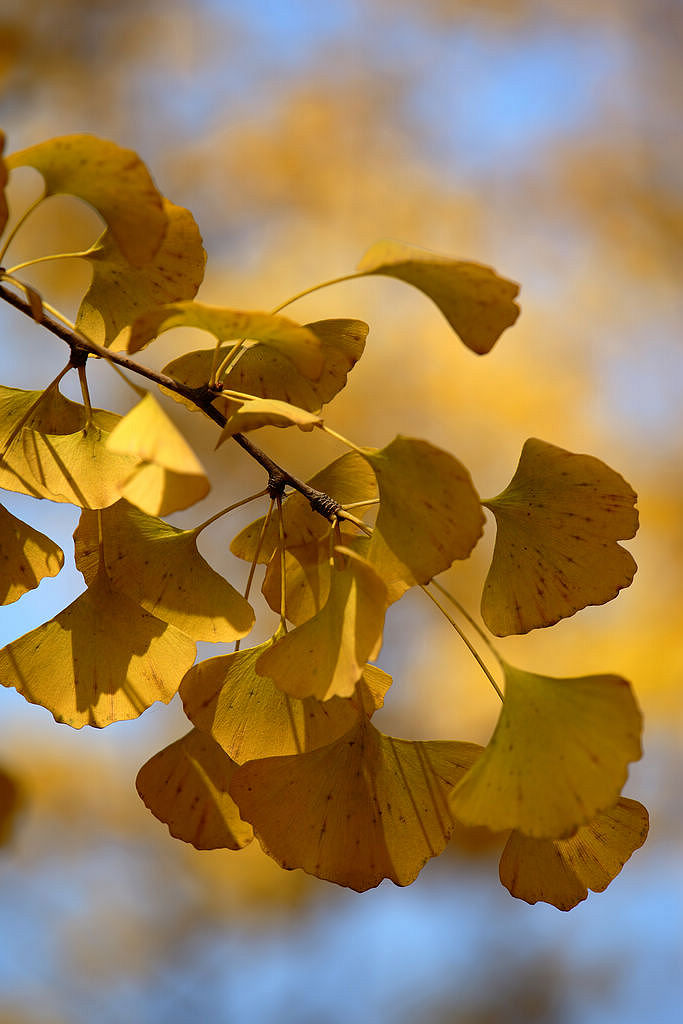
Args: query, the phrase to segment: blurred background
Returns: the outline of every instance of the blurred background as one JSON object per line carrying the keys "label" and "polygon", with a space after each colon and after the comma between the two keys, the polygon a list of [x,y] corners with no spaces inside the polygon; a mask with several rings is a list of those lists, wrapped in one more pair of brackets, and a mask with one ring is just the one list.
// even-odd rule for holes
{"label": "blurred background", "polygon": [[[500,642],[505,657],[522,667],[559,676],[612,670],[632,680],[646,718],[645,759],[633,767],[625,793],[648,804],[651,836],[608,889],[568,913],[513,900],[497,881],[497,848],[457,841],[406,890],[387,883],[362,896],[275,866],[253,845],[240,853],[199,853],[177,841],[142,806],[132,785],[140,764],[186,729],[178,700],[102,732],[72,731],[10,690],[0,690],[0,805],[7,809],[0,844],[0,1024],[171,1024],[195,1020],[312,1024],[367,1022],[602,1024],[679,1020],[683,963],[683,885],[680,796],[683,656],[683,307],[683,135],[681,131],[683,4],[675,0],[346,0],[253,0],[3,0],[0,4],[0,121],[11,151],[59,134],[88,130],[138,150],[165,194],[194,212],[209,255],[203,301],[265,310],[311,284],[352,271],[367,246],[386,236],[489,265],[521,283],[522,318],[483,359],[460,346],[437,310],[419,293],[387,278],[345,283],[305,299],[287,311],[302,322],[329,316],[359,317],[372,325],[365,354],[328,416],[329,424],[359,444],[384,445],[398,432],[429,439],[462,459],[484,497],[506,486],[527,436],[596,455],[621,472],[638,492],[642,528],[630,547],[641,567],[632,586],[608,606],[586,610],[552,629]],[[419,595],[410,594],[391,609],[380,663],[396,680],[376,724],[396,736],[487,741],[498,713],[496,699],[457,638]],[[64,364],[64,347],[7,307],[0,310],[1,381],[20,388],[44,386]],[[236,448],[212,453],[215,430],[174,406],[174,414],[210,469],[215,488],[203,504],[172,521],[188,525],[263,485],[260,471]],[[61,197],[43,205],[12,248],[12,259],[86,245],[99,231],[96,216]],[[69,568],[0,614],[2,645],[55,614],[84,589],[80,574]],[[296,473],[309,474],[342,452],[331,439],[268,429],[259,443]],[[71,261],[37,267],[29,278],[53,303],[72,314],[88,281],[88,270]],[[6,506],[72,551],[73,509],[13,496]],[[474,559],[448,574],[453,592],[476,614],[494,534],[490,525]],[[256,507],[205,534],[204,554],[239,587],[245,570],[227,551],[232,533],[260,512]],[[92,386],[97,403],[124,412],[134,396],[100,365]],[[175,332],[144,353],[157,368],[203,337]],[[37,183],[29,170],[10,184],[12,212],[21,210]]]}

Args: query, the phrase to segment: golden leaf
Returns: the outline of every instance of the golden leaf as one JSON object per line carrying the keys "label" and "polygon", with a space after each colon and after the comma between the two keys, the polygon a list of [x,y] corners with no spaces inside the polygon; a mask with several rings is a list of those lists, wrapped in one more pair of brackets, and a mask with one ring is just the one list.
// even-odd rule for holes
{"label": "golden leaf", "polygon": [[500,860],[500,880],[513,896],[532,904],[540,901],[551,904],[563,911],[570,910],[587,897],[589,889],[595,892],[604,891],[630,857],[645,841],[648,830],[648,812],[640,803],[621,797],[612,808],[598,815],[569,838],[560,840],[533,839],[514,831],[509,838]]}
{"label": "golden leaf", "polygon": [[[310,619],[322,609],[328,599],[333,569],[330,563],[330,546],[328,538],[287,549],[285,553],[285,608],[287,620],[298,626]],[[261,589],[268,604],[275,612],[280,612],[282,593],[282,561],[280,553],[276,551],[268,564]],[[348,544],[349,537],[342,534],[342,543]]]}
{"label": "golden leaf", "polygon": [[44,179],[46,195],[69,194],[80,198],[96,209],[104,219],[125,258],[132,264],[140,267],[152,259],[163,240],[167,225],[161,197],[156,189],[147,169],[135,152],[89,134],[75,134],[51,139],[12,154],[6,159],[9,170],[28,165],[38,170]]}
{"label": "golden leaf", "polygon": [[335,742],[311,752],[251,761],[236,770],[230,789],[244,819],[249,820],[264,850],[286,869],[300,868],[311,874],[361,892],[376,887],[385,877],[402,886],[412,883],[427,860],[442,853],[455,824],[448,805],[448,795],[482,750],[474,744],[451,742],[412,742],[382,735],[363,716],[351,730]]}
{"label": "golden leaf", "polygon": [[466,825],[482,825],[496,832],[512,828],[536,838],[564,838],[614,804],[627,778],[629,762],[640,759],[641,715],[627,681],[615,675],[598,675],[575,678],[555,678],[538,675],[505,665],[505,701],[496,728],[482,757],[463,780],[453,795],[452,806],[456,817]]}
{"label": "golden leaf", "polygon": [[525,633],[534,628],[551,625],[586,606],[606,603],[632,582],[637,566],[630,553],[615,542],[635,536],[638,526],[635,493],[619,474],[592,456],[574,454],[538,439],[526,440],[514,478],[499,496],[482,503],[495,514],[497,529],[495,548],[482,599],[482,617],[493,633],[500,636]]}
{"label": "golden leaf", "polygon": [[498,276],[492,268],[472,262],[464,262],[445,257],[399,242],[388,240],[376,243],[366,252],[356,269],[362,274],[385,275],[399,279],[419,289],[436,304],[465,345],[477,354],[485,354],[491,349],[504,330],[515,323],[520,311],[515,299],[520,287],[514,282]]}
{"label": "golden leaf", "polygon": [[152,814],[167,825],[171,836],[191,844],[199,850],[220,849],[240,850],[253,839],[252,827],[241,820],[237,806],[227,791],[236,765],[211,738],[194,729],[156,754],[141,767],[136,779],[136,788],[141,798]]}
{"label": "golden leaf", "polygon": [[49,538],[14,516],[0,504],[0,605],[7,605],[13,603],[26,592],[35,588],[44,577],[55,577],[63,566],[64,556],[60,547]]}
{"label": "golden leaf", "polygon": [[213,403],[226,415],[226,422],[217,441],[216,448],[237,433],[243,433],[266,426],[283,427],[296,426],[305,431],[309,431],[323,423],[319,416],[282,401],[256,398],[241,400],[226,398]]}

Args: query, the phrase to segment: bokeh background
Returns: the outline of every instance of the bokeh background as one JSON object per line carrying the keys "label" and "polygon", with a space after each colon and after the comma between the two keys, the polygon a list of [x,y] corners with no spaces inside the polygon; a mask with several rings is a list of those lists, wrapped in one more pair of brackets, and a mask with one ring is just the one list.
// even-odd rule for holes
{"label": "bokeh background", "polygon": [[[500,643],[506,658],[554,676],[612,670],[631,678],[646,716],[645,759],[633,767],[625,793],[649,805],[651,837],[608,890],[567,913],[514,901],[498,883],[496,848],[456,842],[406,890],[387,883],[362,896],[273,866],[254,845],[241,853],[199,853],[170,838],[139,802],[132,782],[141,763],[185,729],[178,703],[153,707],[137,722],[75,733],[9,690],[1,690],[0,766],[16,788],[16,808],[0,847],[0,1023],[5,1024],[171,1024],[192,1021],[318,1024],[367,1022],[599,1024],[678,1021],[683,994],[683,887],[680,796],[683,658],[683,366],[681,282],[683,267],[682,5],[679,0],[348,0],[253,0],[3,0],[0,4],[0,119],[10,151],[55,135],[88,130],[138,150],[167,196],[193,210],[210,256],[202,300],[263,310],[319,280],[351,271],[370,243],[387,236],[492,266],[521,283],[522,317],[487,357],[477,358],[457,343],[437,310],[418,293],[386,278],[342,284],[303,300],[290,313],[301,320],[352,315],[372,324],[367,351],[328,416],[331,425],[360,444],[385,444],[398,432],[429,438],[465,461],[481,494],[498,493],[512,476],[523,441],[531,435],[605,459],[639,490],[642,526],[631,548],[640,566],[634,585],[606,607],[586,610],[554,628]],[[412,593],[391,610],[380,663],[396,677],[378,725],[397,736],[487,741],[497,714],[496,699],[444,622]],[[36,388],[62,368],[64,348],[8,309],[0,309],[2,382]],[[260,473],[237,449],[211,454],[216,432],[192,415],[173,410],[214,475],[213,495],[175,522],[190,523],[262,485]],[[31,220],[12,251],[13,258],[80,247],[98,232],[97,220],[75,202],[54,198]],[[0,615],[2,644],[57,613],[84,587],[79,574],[68,568]],[[342,451],[330,439],[268,430],[260,442],[296,472],[311,473]],[[88,272],[70,261],[35,268],[30,279],[66,312],[74,312]],[[6,505],[71,550],[74,511],[15,496]],[[475,613],[492,541],[491,527],[475,558],[448,576],[453,591]],[[245,570],[227,551],[229,538],[250,513],[207,536],[205,554],[238,585]],[[124,412],[133,395],[100,366],[93,383],[97,402]],[[177,332],[144,354],[158,367],[197,340]],[[18,211],[36,185],[29,171],[11,184],[12,210]]]}

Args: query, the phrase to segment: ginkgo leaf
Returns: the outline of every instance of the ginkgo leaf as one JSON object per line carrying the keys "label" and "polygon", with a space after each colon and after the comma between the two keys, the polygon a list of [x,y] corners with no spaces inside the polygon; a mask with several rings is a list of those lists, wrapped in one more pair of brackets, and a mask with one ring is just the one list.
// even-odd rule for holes
{"label": "ginkgo leaf", "polygon": [[204,498],[210,489],[208,478],[189,445],[149,392],[128,414],[122,418],[107,440],[107,446],[111,451],[136,456],[143,464],[138,466],[120,488],[120,495],[150,515],[164,515],[188,507]]}
{"label": "ginkgo leaf", "polygon": [[92,422],[86,429],[70,434],[48,434],[25,428],[22,432],[24,455],[34,481],[38,483],[41,495],[57,502],[65,502],[89,509],[103,508],[119,500],[121,487],[138,465],[137,457],[110,451],[107,442],[110,435]]}
{"label": "ginkgo leaf", "polygon": [[532,904],[540,901],[551,904],[563,911],[570,910],[587,897],[589,891],[603,892],[633,853],[645,843],[649,823],[648,812],[641,803],[621,797],[614,806],[598,815],[569,838],[561,840],[533,839],[514,831],[509,838],[500,860],[500,880],[513,896]]}
{"label": "ginkgo leaf", "polygon": [[[287,549],[284,556],[285,572],[285,605],[286,619],[297,626],[310,619],[323,608],[328,598],[333,569],[330,563],[330,546],[328,538]],[[280,553],[276,551],[268,564],[261,589],[268,604],[275,612],[280,612],[282,596],[282,561]],[[342,543],[348,545],[349,535],[342,535]]]}
{"label": "ginkgo leaf", "polygon": [[[373,563],[373,547],[386,547],[399,567],[403,565],[402,576],[408,585],[423,584],[449,567],[457,559],[467,559],[482,533],[484,520],[478,497],[466,468],[451,455],[425,441],[398,436],[384,449],[363,449],[363,454],[375,472],[379,489],[380,506],[367,559]],[[384,553],[384,563],[389,559]]]}
{"label": "ginkgo leaf", "polygon": [[526,440],[515,475],[500,496],[482,503],[495,514],[497,529],[495,548],[482,599],[482,617],[493,633],[500,636],[524,633],[538,627],[551,625],[586,606],[606,603],[632,582],[637,567],[632,555],[616,542],[633,537],[639,527],[635,493],[620,475],[593,456],[574,454],[538,439]]}
{"label": "ginkgo leaf", "polygon": [[193,301],[183,301],[157,308],[139,316],[132,325],[128,351],[134,354],[162,333],[176,327],[191,327],[204,330],[212,334],[220,341],[244,338],[263,342],[273,346],[287,356],[303,375],[317,380],[321,372],[323,363],[321,342],[312,331],[289,319],[278,315],[260,312],[249,312],[211,306]]}
{"label": "ginkgo leaf", "polygon": [[6,196],[4,191],[8,180],[8,171],[2,155],[4,150],[5,140],[5,136],[4,132],[0,131],[0,235],[2,235],[8,220],[9,213]]}
{"label": "ginkgo leaf", "polygon": [[249,634],[254,622],[254,613],[247,601],[231,584],[211,568],[197,551],[197,530],[181,530],[126,503],[121,501],[99,514],[84,512],[74,535],[76,567],[82,572],[87,583],[91,582],[99,571],[101,559],[111,584],[158,618],[173,625],[197,641],[230,642]]}
{"label": "ginkgo leaf", "polygon": [[348,548],[336,548],[337,555],[345,559],[345,567],[335,569],[331,580],[328,600],[319,613],[281,638],[260,657],[256,666],[258,673],[269,676],[287,694],[301,698],[312,696],[324,701],[334,696],[347,697],[352,695],[361,676],[366,662],[377,657],[381,644],[386,602],[386,588],[371,566]]}
{"label": "ginkgo leaf", "polygon": [[164,210],[168,219],[168,226],[164,239],[151,260],[140,267],[132,267],[121,251],[110,230],[106,231],[84,257],[92,268],[92,282],[80,305],[75,326],[99,344],[117,350],[126,348],[132,322],[146,310],[166,303],[193,298],[203,278],[206,256],[197,225],[189,211],[164,199]]}
{"label": "ginkgo leaf", "polygon": [[266,426],[283,427],[296,426],[305,431],[309,431],[322,424],[322,417],[278,400],[254,398],[242,401],[228,398],[222,404],[216,403],[226,416],[226,422],[217,441],[216,448],[237,433],[243,433]]}
{"label": "ginkgo leaf", "polygon": [[[364,458],[355,452],[347,452],[313,476],[308,482],[311,487],[328,495],[340,504],[347,505],[375,499],[378,492],[374,474]],[[324,517],[312,509],[307,499],[298,492],[293,492],[283,503],[283,524],[285,548],[298,547],[323,538],[329,534],[330,524]],[[265,517],[260,517],[237,534],[230,544],[231,553],[251,563],[254,559],[263,564],[268,563],[279,546],[279,525],[276,518],[272,517],[258,548],[258,543]]]}
{"label": "ginkgo leaf", "polygon": [[[269,679],[256,671],[257,660],[273,644],[271,639],[257,647],[205,660],[189,670],[181,683],[180,694],[187,716],[196,727],[210,734],[237,763],[265,757],[301,752],[318,748],[338,738],[350,729],[358,720],[358,710],[349,699],[334,697],[324,702],[311,698],[299,700],[284,693]],[[391,683],[391,677],[375,666],[366,665],[359,686],[363,687],[372,711],[382,705],[385,693]]]}
{"label": "ginkgo leaf", "polygon": [[376,243],[366,252],[356,270],[362,275],[384,275],[396,278],[414,286],[433,300],[465,345],[478,355],[488,353],[504,330],[515,323],[520,311],[515,299],[519,291],[519,285],[499,276],[491,267],[471,262],[465,262],[438,255],[403,243],[388,240]]}
{"label": "ginkgo leaf", "polygon": [[136,778],[136,788],[142,800],[155,817],[167,825],[171,836],[191,844],[199,850],[222,849],[238,850],[243,848],[254,838],[251,826],[241,820],[238,808],[229,794],[228,787],[237,766],[212,738],[194,729],[156,754],[141,767]]}
{"label": "ginkgo leaf", "polygon": [[482,758],[461,782],[453,796],[452,804],[455,815],[464,825],[482,825],[496,832],[514,828],[533,838],[565,838],[615,803],[627,778],[629,762],[640,759],[641,715],[627,681],[615,675],[597,675],[574,678],[554,678],[523,671],[505,664],[505,701],[496,728]]}
{"label": "ginkgo leaf", "polygon": [[162,242],[167,226],[162,200],[145,166],[137,154],[114,143],[88,134],[75,134],[51,139],[12,154],[6,159],[9,170],[28,165],[38,170],[44,179],[46,196],[65,193],[80,198],[96,209],[104,219],[125,258],[134,266],[141,266],[151,260]]}
{"label": "ginkgo leaf", "polygon": [[185,634],[149,614],[124,594],[113,589],[105,573],[100,572],[86,591],[54,618],[9,644],[0,651],[0,684],[14,687],[30,702],[47,708],[57,720],[76,728],[88,725],[103,727],[116,721],[136,718],[155,701],[169,702],[177,690],[183,675],[195,660],[195,645]]}
{"label": "ginkgo leaf", "polygon": [[311,874],[361,892],[374,887],[387,877],[400,886],[411,884],[427,860],[442,853],[454,826],[447,796],[481,751],[475,744],[441,741],[413,742],[382,735],[363,717],[351,730],[335,742],[311,752],[250,761],[235,772],[229,789],[244,819],[250,822],[264,850],[285,869],[301,868]]}
{"label": "ginkgo leaf", "polygon": [[11,514],[4,506],[0,505],[0,604],[6,605],[13,603],[26,592],[35,588],[44,577],[55,577],[63,566],[64,556],[60,547],[49,538]]}

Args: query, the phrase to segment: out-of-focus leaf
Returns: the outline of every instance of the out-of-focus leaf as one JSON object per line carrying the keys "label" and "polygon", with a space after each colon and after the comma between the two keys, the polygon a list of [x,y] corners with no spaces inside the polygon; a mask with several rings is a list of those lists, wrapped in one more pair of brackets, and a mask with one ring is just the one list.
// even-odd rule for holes
{"label": "out-of-focus leaf", "polygon": [[89,134],[75,134],[51,139],[12,154],[6,159],[9,170],[28,165],[38,170],[44,179],[46,195],[69,194],[80,198],[96,209],[104,219],[125,258],[134,266],[142,266],[151,260],[162,242],[167,226],[162,200],[145,166],[135,152]]}
{"label": "out-of-focus leaf", "polygon": [[22,805],[24,793],[16,777],[0,765],[0,847],[8,843],[11,839],[16,816]]}
{"label": "out-of-focus leaf", "polygon": [[0,235],[2,235],[8,220],[9,212],[5,193],[5,189],[8,179],[8,173],[6,165],[2,155],[5,143],[5,136],[4,132],[0,131]]}
{"label": "out-of-focus leaf", "polygon": [[394,277],[414,286],[433,300],[465,345],[478,355],[488,353],[504,330],[515,323],[520,311],[515,299],[519,291],[519,285],[499,276],[492,268],[472,262],[465,262],[445,257],[395,241],[388,240],[376,243],[366,252],[357,268],[360,273]]}
{"label": "out-of-focus leaf", "polygon": [[14,516],[0,504],[0,605],[10,605],[28,591],[34,589],[44,577],[55,577],[63,566],[64,557],[61,548],[49,538]]}
{"label": "out-of-focus leaf", "polygon": [[300,868],[311,874],[361,892],[376,887],[385,877],[402,886],[412,883],[427,860],[442,853],[455,824],[447,803],[450,792],[482,750],[474,744],[453,742],[413,742],[382,735],[363,716],[351,730],[335,742],[308,753],[250,761],[235,772],[230,789],[244,819],[249,820],[264,850],[286,869]]}
{"label": "out-of-focus leaf", "polygon": [[203,278],[206,256],[197,225],[189,211],[164,199],[164,208],[168,221],[168,228],[161,244],[150,261],[139,267],[132,267],[119,248],[111,231],[107,230],[84,257],[92,268],[92,282],[81,303],[75,326],[99,344],[117,350],[126,348],[130,334],[130,326],[137,316],[149,309],[166,303],[193,298]]}
{"label": "out-of-focus leaf", "polygon": [[244,433],[266,426],[282,427],[296,426],[305,431],[309,431],[322,424],[322,417],[278,400],[254,398],[242,401],[228,398],[217,404],[226,417],[226,422],[217,441],[216,448],[237,433]]}
{"label": "out-of-focus leaf", "polygon": [[554,839],[567,837],[616,802],[627,777],[629,763],[640,758],[641,715],[627,681],[615,675],[598,675],[575,678],[555,678],[538,675],[505,665],[505,703],[486,752],[460,784],[453,796],[453,812],[466,825],[482,825],[496,832],[514,828],[531,837]]}
{"label": "out-of-focus leaf", "polygon": [[113,589],[105,573],[100,571],[85,592],[54,618],[9,644],[0,651],[0,684],[14,687],[29,701],[47,708],[57,720],[76,728],[88,725],[103,727],[117,721],[136,718],[155,701],[169,702],[177,690],[183,675],[195,660],[195,645],[185,634],[151,615],[122,593]]}
{"label": "out-of-focus leaf", "polygon": [[574,454],[538,439],[526,440],[515,475],[506,489],[498,497],[482,502],[495,514],[497,529],[495,548],[482,599],[482,617],[493,633],[500,636],[527,632],[534,628],[551,625],[588,605],[604,604],[632,582],[637,567],[632,555],[616,541],[633,537],[639,527],[635,493],[620,475],[593,456]]}
{"label": "out-of-focus leaf", "polygon": [[241,820],[238,809],[227,789],[237,766],[212,738],[194,729],[156,754],[141,767],[136,779],[136,788],[142,800],[155,817],[167,825],[171,836],[191,844],[199,850],[221,849],[240,850],[250,843],[254,835],[251,826]]}
{"label": "out-of-focus leaf", "polygon": [[563,911],[570,910],[587,897],[589,891],[603,892],[633,853],[645,843],[649,822],[647,810],[641,803],[621,797],[612,808],[598,815],[569,838],[562,840],[533,839],[514,831],[509,838],[500,860],[500,880],[513,896],[532,904],[540,901],[551,904]]}

